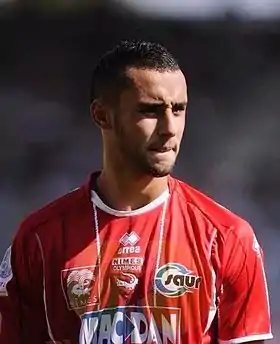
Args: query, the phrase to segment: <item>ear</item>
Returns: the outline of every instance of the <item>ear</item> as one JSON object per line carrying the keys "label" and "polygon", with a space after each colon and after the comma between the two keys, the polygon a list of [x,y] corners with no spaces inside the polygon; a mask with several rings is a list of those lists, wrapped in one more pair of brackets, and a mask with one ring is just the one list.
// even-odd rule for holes
{"label": "ear", "polygon": [[90,108],[91,117],[93,121],[100,129],[107,130],[112,128],[112,126],[110,118],[110,112],[108,107],[100,100],[96,99],[91,103]]}

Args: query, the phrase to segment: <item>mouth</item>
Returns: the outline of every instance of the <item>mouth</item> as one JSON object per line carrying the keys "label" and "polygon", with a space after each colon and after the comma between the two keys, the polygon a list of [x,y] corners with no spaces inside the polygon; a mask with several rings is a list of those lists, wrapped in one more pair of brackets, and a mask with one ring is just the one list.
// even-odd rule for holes
{"label": "mouth", "polygon": [[159,153],[165,153],[171,151],[175,151],[175,148],[173,147],[157,147],[159,148],[154,148],[150,149],[151,151]]}

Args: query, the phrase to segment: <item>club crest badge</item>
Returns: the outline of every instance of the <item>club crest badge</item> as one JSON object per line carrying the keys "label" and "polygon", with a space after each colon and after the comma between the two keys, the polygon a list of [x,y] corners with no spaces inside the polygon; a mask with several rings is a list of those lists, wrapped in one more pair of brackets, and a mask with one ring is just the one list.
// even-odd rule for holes
{"label": "club crest badge", "polygon": [[67,303],[69,310],[82,310],[90,306],[97,305],[99,301],[98,299],[98,295],[95,294],[94,288],[97,277],[96,274],[96,266],[91,266],[87,267],[82,267],[62,270],[61,274],[61,278],[63,290]]}

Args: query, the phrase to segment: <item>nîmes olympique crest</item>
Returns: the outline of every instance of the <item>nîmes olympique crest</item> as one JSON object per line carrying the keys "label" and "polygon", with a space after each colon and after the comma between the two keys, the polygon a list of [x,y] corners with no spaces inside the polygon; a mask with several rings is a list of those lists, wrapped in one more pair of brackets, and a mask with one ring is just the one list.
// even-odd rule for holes
{"label": "n\u00eemes olympique crest", "polygon": [[82,267],[62,270],[61,273],[62,286],[67,303],[70,310],[75,310],[84,309],[90,306],[97,305],[99,301],[98,299],[98,295],[95,295],[94,290],[93,290],[97,276],[96,276],[98,269],[96,266],[89,266],[87,267]]}

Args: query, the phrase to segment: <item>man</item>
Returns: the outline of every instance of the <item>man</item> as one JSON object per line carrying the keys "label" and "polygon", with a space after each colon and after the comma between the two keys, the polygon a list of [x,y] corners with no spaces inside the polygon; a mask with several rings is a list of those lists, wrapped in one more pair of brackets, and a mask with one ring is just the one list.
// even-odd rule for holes
{"label": "man", "polygon": [[0,285],[1,289],[0,308],[2,321],[0,343],[18,344],[61,343],[67,344],[148,343],[174,344],[223,343],[261,343],[271,337],[268,297],[261,250],[249,224],[188,185],[170,176],[178,154],[185,124],[187,101],[187,87],[185,78],[177,62],[165,48],[155,43],[124,41],[102,57],[93,74],[91,108],[92,120],[100,127],[103,143],[103,169],[92,175],[87,183],[29,216],[22,224],[1,265]]}

